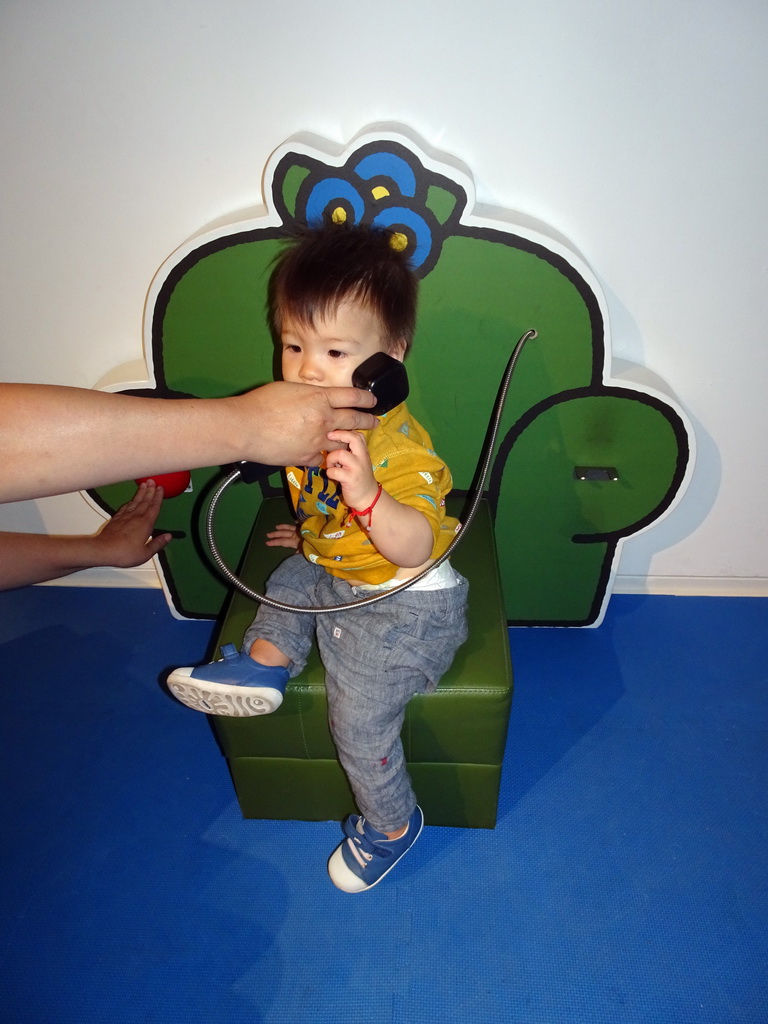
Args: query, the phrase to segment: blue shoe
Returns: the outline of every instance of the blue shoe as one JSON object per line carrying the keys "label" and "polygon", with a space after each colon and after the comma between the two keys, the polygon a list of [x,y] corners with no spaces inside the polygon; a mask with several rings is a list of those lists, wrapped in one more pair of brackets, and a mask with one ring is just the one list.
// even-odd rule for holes
{"label": "blue shoe", "polygon": [[168,678],[169,691],[182,703],[195,710],[214,715],[236,717],[247,717],[271,713],[281,705],[289,674],[288,668],[265,666],[252,660],[247,654],[239,653],[232,643],[222,646],[223,659],[202,666],[176,668]]}
{"label": "blue shoe", "polygon": [[388,840],[384,834],[376,830],[362,816],[350,815],[343,826],[347,838],[336,849],[328,862],[328,871],[334,886],[346,892],[355,893],[370,889],[385,877],[412,846],[420,834],[424,823],[423,811],[417,806],[410,818],[406,832],[398,839]]}

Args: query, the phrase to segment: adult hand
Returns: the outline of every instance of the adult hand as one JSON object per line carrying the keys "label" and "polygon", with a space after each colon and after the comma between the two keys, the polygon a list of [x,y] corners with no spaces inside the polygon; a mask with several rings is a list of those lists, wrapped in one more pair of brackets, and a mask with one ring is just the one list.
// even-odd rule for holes
{"label": "adult hand", "polygon": [[0,591],[60,578],[80,570],[103,566],[130,567],[143,564],[164,547],[171,539],[169,532],[155,538],[151,536],[163,496],[162,489],[152,481],[140,486],[131,501],[122,506],[97,534],[86,536],[62,536],[0,532]]}
{"label": "adult hand", "polygon": [[319,465],[328,446],[328,433],[336,429],[365,430],[374,428],[378,421],[374,416],[357,407],[372,408],[377,400],[370,392],[350,387],[325,388],[312,385],[283,382],[273,382],[237,398],[250,417],[251,437],[245,446],[254,453],[241,457],[272,465]]}
{"label": "adult hand", "polygon": [[172,538],[172,534],[166,533],[152,538],[152,533],[164,496],[163,488],[150,479],[140,484],[132,499],[120,507],[93,539],[94,545],[93,564],[126,568],[143,564],[165,547]]}

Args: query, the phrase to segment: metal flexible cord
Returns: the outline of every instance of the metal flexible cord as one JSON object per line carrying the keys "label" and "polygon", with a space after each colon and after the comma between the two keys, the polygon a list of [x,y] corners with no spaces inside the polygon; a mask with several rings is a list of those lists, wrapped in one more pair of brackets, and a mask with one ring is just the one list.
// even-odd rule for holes
{"label": "metal flexible cord", "polygon": [[376,593],[364,598],[341,604],[322,607],[309,607],[295,606],[275,600],[255,591],[237,577],[225,563],[216,546],[213,527],[215,514],[218,503],[225,490],[240,477],[240,469],[233,470],[217,488],[211,498],[206,514],[205,522],[207,541],[216,566],[227,581],[251,599],[276,609],[302,614],[320,614],[350,610],[375,603],[410,587],[448,559],[465,534],[474,518],[482,496],[511,379],[521,352],[526,342],[537,337],[537,331],[531,328],[518,340],[507,365],[492,413],[481,465],[470,505],[463,523],[446,551],[419,574],[403,582],[401,586]]}

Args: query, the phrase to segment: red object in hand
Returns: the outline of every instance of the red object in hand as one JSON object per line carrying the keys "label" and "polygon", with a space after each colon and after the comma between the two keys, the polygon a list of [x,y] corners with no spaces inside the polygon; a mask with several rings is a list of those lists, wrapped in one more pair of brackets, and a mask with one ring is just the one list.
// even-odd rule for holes
{"label": "red object in hand", "polygon": [[185,491],[190,484],[191,476],[189,471],[179,471],[170,473],[153,475],[148,477],[138,478],[135,483],[139,484],[150,479],[154,480],[158,486],[162,486],[164,493],[164,498],[171,498],[177,496]]}

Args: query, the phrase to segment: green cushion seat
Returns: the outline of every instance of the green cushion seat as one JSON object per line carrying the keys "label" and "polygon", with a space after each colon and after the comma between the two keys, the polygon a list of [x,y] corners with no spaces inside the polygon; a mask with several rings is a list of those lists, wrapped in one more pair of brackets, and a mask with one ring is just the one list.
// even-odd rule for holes
{"label": "green cushion seat", "polygon": [[[455,568],[469,579],[469,637],[434,693],[414,696],[407,707],[402,737],[411,779],[428,824],[492,828],[496,822],[498,795],[512,694],[512,678],[507,629],[489,508],[482,500],[476,516],[452,558]],[[212,722],[229,765],[243,816],[247,818],[310,820],[339,820],[355,809],[354,799],[336,755],[328,724],[323,669],[315,647],[304,671],[289,682],[282,706],[272,715],[247,718],[212,717]],[[253,589],[262,594],[267,577],[287,553],[285,549],[265,547],[265,534],[292,516],[284,498],[268,498],[262,503],[239,575]],[[233,594],[217,639],[220,646],[229,642],[239,647],[258,605],[238,591]],[[452,515],[462,511],[454,500]]]}

